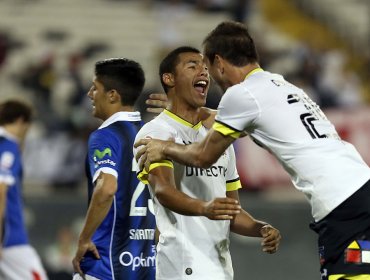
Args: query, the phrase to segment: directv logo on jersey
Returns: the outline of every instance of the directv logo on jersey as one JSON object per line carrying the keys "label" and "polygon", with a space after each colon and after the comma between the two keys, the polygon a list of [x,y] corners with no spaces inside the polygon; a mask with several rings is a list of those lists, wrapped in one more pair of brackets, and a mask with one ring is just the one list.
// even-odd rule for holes
{"label": "directv logo on jersey", "polygon": [[216,177],[221,176],[225,177],[226,175],[227,168],[226,168],[223,166],[212,166],[208,168],[201,168],[186,166],[186,176],[199,176]]}
{"label": "directv logo on jersey", "polygon": [[145,257],[142,252],[141,252],[139,256],[133,256],[131,252],[126,251],[120,254],[119,260],[120,264],[126,267],[130,267],[131,265],[131,270],[134,271],[138,268],[141,267],[148,267],[155,266],[155,255],[151,256],[147,256]]}
{"label": "directv logo on jersey", "polygon": [[155,230],[153,229],[130,229],[130,239],[137,240],[154,240],[155,234]]}

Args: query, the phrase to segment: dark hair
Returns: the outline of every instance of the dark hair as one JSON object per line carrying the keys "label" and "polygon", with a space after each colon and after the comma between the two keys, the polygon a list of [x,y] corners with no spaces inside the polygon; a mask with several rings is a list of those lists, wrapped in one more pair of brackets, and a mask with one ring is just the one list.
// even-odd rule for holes
{"label": "dark hair", "polygon": [[177,48],[173,50],[161,61],[159,69],[159,74],[161,83],[163,88],[166,94],[168,91],[168,86],[164,83],[162,78],[163,74],[167,73],[171,73],[173,74],[175,73],[175,69],[177,65],[179,62],[179,55],[183,53],[201,53],[199,50],[193,47],[187,46],[183,46]]}
{"label": "dark hair", "polygon": [[253,40],[248,31],[247,27],[243,23],[228,21],[226,21],[221,23],[207,35],[203,42],[204,54],[209,60],[212,65],[217,54],[235,66],[244,66],[250,63],[258,62],[258,54]]}
{"label": "dark hair", "polygon": [[116,90],[121,97],[121,101],[122,105],[126,105],[133,106],[135,102],[138,98],[142,91],[145,83],[145,77],[144,72],[140,64],[132,60],[124,58],[112,58],[96,62],[95,67],[95,73],[97,80],[103,84],[105,90],[108,91],[113,89]]}
{"label": "dark hair", "polygon": [[26,122],[30,123],[32,119],[32,107],[29,105],[21,101],[15,100],[8,100],[1,103],[0,104],[0,125],[3,125],[10,124],[16,121],[20,118],[25,122]]}

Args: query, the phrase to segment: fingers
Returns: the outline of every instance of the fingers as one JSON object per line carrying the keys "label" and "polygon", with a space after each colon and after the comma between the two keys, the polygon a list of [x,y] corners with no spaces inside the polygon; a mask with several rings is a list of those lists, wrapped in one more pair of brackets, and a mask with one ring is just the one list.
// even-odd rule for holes
{"label": "fingers", "polygon": [[146,101],[147,103],[148,104],[152,104],[147,102],[149,102],[157,100],[165,102],[169,101],[168,100],[167,95],[164,93],[153,93],[149,95],[149,98],[151,98]]}
{"label": "fingers", "polygon": [[159,114],[163,111],[163,108],[157,108],[147,107],[146,111],[150,113]]}
{"label": "fingers", "polygon": [[138,141],[134,143],[134,147],[137,148],[140,146],[145,145],[147,145],[151,140],[151,138],[142,138],[144,139],[139,139]]}
{"label": "fingers", "polygon": [[82,258],[81,258],[76,255],[76,256],[73,260],[72,262],[75,273],[76,271],[84,280],[85,278],[84,273],[82,271],[80,267],[80,262]]}
{"label": "fingers", "polygon": [[281,237],[279,230],[276,229],[269,225],[266,225],[261,228],[261,232],[263,239],[261,243],[264,252],[269,253],[271,254],[276,252],[278,249],[280,243]]}
{"label": "fingers", "polygon": [[146,147],[142,147],[144,148],[139,149],[136,154],[135,156],[135,160],[139,163],[139,166],[143,161],[143,155],[145,155],[146,151]]}
{"label": "fingers", "polygon": [[98,251],[96,247],[94,246],[91,250],[94,256],[98,259],[100,259],[100,256]]}
{"label": "fingers", "polygon": [[217,198],[205,204],[205,216],[212,220],[230,220],[234,219],[235,215],[239,214],[241,210],[240,211],[241,207],[238,201],[238,200],[226,197],[224,198]]}
{"label": "fingers", "polygon": [[167,107],[167,95],[162,93],[154,93],[149,95],[149,99],[146,100],[146,104],[153,107],[147,107],[147,112],[156,113],[160,113],[164,110],[163,109]]}

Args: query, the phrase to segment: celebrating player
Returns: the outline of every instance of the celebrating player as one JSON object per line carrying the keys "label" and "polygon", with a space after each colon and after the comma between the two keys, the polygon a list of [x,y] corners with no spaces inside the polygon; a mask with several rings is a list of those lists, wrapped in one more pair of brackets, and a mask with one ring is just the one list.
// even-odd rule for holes
{"label": "celebrating player", "polygon": [[147,145],[137,153],[137,158],[143,155],[146,169],[154,162],[166,159],[170,159],[189,166],[210,167],[237,138],[247,134],[259,145],[273,154],[289,174],[295,187],[306,195],[311,205],[314,221],[310,226],[319,236],[318,242],[322,277],[323,280],[350,279],[370,279],[370,260],[367,256],[370,248],[370,169],[352,145],[340,139],[334,127],[319,108],[301,89],[286,81],[281,75],[269,73],[260,68],[255,45],[247,29],[243,24],[234,22],[222,22],[203,41],[205,60],[211,75],[225,92],[220,102],[215,123],[203,141],[187,145],[180,145],[170,141],[142,139],[135,146]]}

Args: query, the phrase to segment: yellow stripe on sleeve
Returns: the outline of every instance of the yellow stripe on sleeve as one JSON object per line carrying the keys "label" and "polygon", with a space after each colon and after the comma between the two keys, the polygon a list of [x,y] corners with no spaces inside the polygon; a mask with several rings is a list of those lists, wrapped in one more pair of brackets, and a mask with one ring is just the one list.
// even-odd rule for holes
{"label": "yellow stripe on sleeve", "polygon": [[146,169],[144,169],[140,172],[137,174],[137,178],[142,182],[145,184],[149,184],[148,179],[148,175],[150,171],[151,171],[156,168],[161,166],[170,167],[168,168],[173,168],[173,164],[171,161],[167,160],[164,160],[159,162],[153,163],[151,164],[149,168],[149,172]]}
{"label": "yellow stripe on sleeve", "polygon": [[217,131],[226,136],[230,136],[236,139],[240,138],[241,132],[237,131],[234,130],[229,127],[226,126],[216,121],[215,121],[212,127],[215,131]]}
{"label": "yellow stripe on sleeve", "polygon": [[239,180],[228,182],[226,184],[226,190],[229,191],[234,191],[239,189],[243,187],[242,186],[240,180],[238,179]]}
{"label": "yellow stripe on sleeve", "polygon": [[341,279],[352,280],[370,280],[370,274],[351,275],[342,274],[337,274],[333,275],[329,275],[328,280],[337,280]]}

